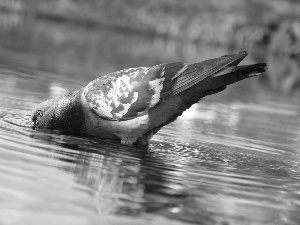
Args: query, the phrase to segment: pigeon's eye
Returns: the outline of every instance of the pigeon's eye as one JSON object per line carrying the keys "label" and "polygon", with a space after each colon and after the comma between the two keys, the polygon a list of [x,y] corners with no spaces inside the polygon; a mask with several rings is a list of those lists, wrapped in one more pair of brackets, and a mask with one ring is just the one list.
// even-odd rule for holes
{"label": "pigeon's eye", "polygon": [[42,117],[43,113],[41,110],[38,110],[36,113],[37,118],[38,117]]}
{"label": "pigeon's eye", "polygon": [[33,120],[37,125],[39,123],[39,119],[43,116],[43,112],[40,110],[38,110],[35,115],[33,119]]}

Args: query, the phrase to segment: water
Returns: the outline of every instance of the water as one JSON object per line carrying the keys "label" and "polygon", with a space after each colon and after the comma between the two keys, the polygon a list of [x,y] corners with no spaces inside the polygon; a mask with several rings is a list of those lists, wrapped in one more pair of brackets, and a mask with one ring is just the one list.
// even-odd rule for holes
{"label": "water", "polygon": [[[300,220],[300,150],[300,117],[299,96],[282,94],[272,90],[258,78],[249,79],[231,86],[223,92],[206,98],[186,112],[173,123],[165,127],[153,137],[150,150],[146,152],[105,140],[64,135],[53,132],[34,131],[25,127],[32,109],[39,103],[47,99],[62,95],[83,86],[98,76],[127,67],[154,65],[162,62],[175,61],[194,62],[224,54],[230,51],[224,48],[137,35],[102,29],[92,30],[79,27],[21,18],[16,15],[3,15],[0,32],[0,224],[160,224],[299,224]],[[253,61],[249,56],[245,63]]]}

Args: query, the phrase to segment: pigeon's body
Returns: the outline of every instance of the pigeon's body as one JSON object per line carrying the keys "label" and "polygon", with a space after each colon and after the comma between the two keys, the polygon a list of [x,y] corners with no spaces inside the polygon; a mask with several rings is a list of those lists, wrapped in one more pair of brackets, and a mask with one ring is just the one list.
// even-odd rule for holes
{"label": "pigeon's body", "polygon": [[121,140],[122,143],[129,144],[147,145],[151,137],[163,126],[173,121],[192,105],[207,95],[216,93],[225,89],[227,85],[261,73],[266,70],[266,64],[263,63],[245,66],[237,66],[246,56],[247,52],[239,52],[241,53],[232,54],[190,65],[179,62],[162,64],[152,67],[147,67],[133,68],[120,71],[103,76],[89,83],[86,87],[82,88],[63,97],[47,101],[41,104],[34,110],[32,118],[33,124],[33,128],[43,128],[60,130],[102,138]]}

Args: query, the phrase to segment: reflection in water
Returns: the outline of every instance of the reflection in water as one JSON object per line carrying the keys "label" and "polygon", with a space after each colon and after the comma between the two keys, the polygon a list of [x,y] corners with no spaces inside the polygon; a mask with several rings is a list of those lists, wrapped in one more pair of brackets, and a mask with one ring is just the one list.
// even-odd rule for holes
{"label": "reflection in water", "polygon": [[84,152],[77,158],[76,167],[74,171],[75,177],[74,181],[89,187],[93,192],[92,194],[98,214],[102,215],[111,214],[139,215],[142,209],[141,205],[143,194],[143,186],[140,180],[140,162],[135,162],[134,157],[132,160],[119,157],[106,156],[102,155]]}
{"label": "reflection in water", "polygon": [[173,123],[163,128],[153,139],[150,150],[146,152],[110,141],[63,135],[57,132],[34,131],[26,127],[31,110],[43,100],[65,94],[82,86],[97,76],[126,67],[155,64],[167,61],[195,61],[224,54],[227,50],[205,45],[198,45],[172,40],[135,36],[104,30],[97,31],[62,25],[42,23],[37,21],[20,21],[0,29],[5,30],[2,34],[0,60],[0,153],[0,224],[183,224],[299,224],[300,195],[299,191],[300,167],[299,144],[300,136],[299,101],[297,97],[276,94],[253,79],[232,86],[223,92],[206,98],[186,112]]}

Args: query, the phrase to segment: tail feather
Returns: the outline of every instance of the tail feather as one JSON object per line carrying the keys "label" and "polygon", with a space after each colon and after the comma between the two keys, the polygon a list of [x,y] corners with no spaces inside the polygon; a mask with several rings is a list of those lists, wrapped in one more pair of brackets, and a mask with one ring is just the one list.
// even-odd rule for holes
{"label": "tail feather", "polygon": [[206,86],[208,89],[212,89],[220,87],[229,85],[237,82],[246,78],[256,76],[266,71],[267,67],[266,63],[260,63],[256,64],[239,66],[227,67],[222,70],[218,72],[208,79],[209,80],[211,85]]}
{"label": "tail feather", "polygon": [[199,100],[207,95],[214,94],[221,91],[225,89],[227,85],[233,84],[246,78],[252,77],[260,74],[266,71],[267,67],[266,63],[259,63],[257,64],[248,65],[242,66],[236,66],[226,67],[222,69],[216,73],[212,76],[195,85],[182,93],[182,98],[189,98],[194,99],[193,101]]}
{"label": "tail feather", "polygon": [[176,75],[176,79],[168,85],[165,89],[165,91],[162,96],[163,98],[167,98],[177,94],[186,90],[212,76],[225,68],[238,65],[247,55],[247,52],[243,51],[244,52],[240,52],[233,54],[231,54],[212,59],[207,60],[193,64],[189,65],[187,69],[183,71],[180,75]]}

